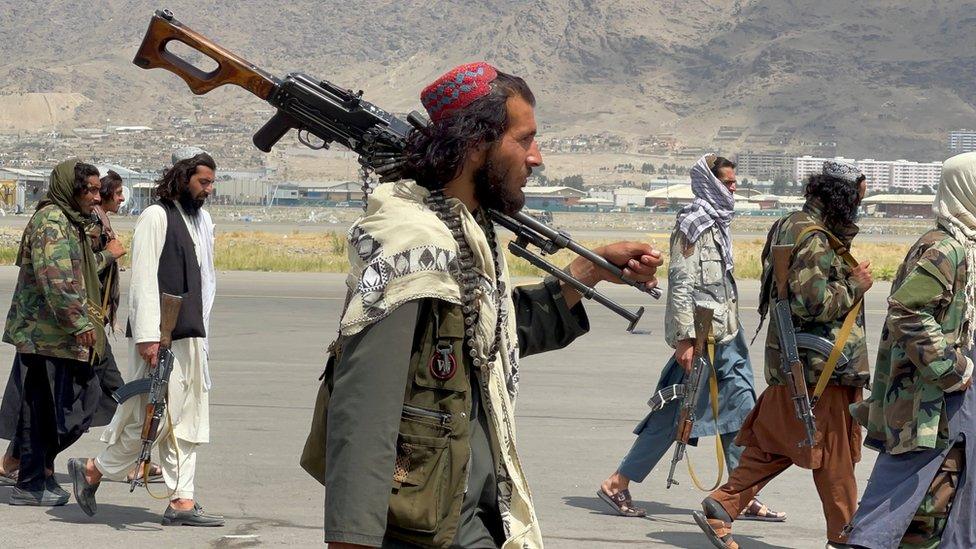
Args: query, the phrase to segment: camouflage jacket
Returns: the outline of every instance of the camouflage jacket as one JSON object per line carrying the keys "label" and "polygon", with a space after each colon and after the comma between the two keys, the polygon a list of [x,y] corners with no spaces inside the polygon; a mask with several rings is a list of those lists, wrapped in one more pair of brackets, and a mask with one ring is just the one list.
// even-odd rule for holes
{"label": "camouflage jacket", "polygon": [[[769,245],[795,244],[790,266],[788,295],[795,331],[820,336],[834,342],[847,314],[863,295],[863,291],[849,278],[851,269],[832,248],[826,236],[820,231],[807,232],[797,244],[796,237],[805,228],[813,224],[824,226],[819,208],[808,202],[802,211],[792,213],[778,221],[771,230],[763,256],[763,280],[771,279],[771,258],[767,252]],[[837,366],[830,379],[832,385],[863,387],[869,383],[869,366],[862,309],[842,351],[850,360],[843,366]],[[781,366],[779,332],[776,322],[776,311],[770,296],[769,307],[770,318],[765,347],[765,377],[769,385],[785,385]],[[828,358],[816,352],[800,349],[799,356],[805,366],[806,380],[809,385],[815,385]],[[846,236],[833,233],[848,245],[856,233],[856,227],[852,226]]]}
{"label": "camouflage jacket", "polygon": [[955,344],[964,328],[962,320],[966,305],[965,292],[967,273],[965,253],[961,245],[947,233],[937,228],[923,235],[909,251],[894,280],[888,302],[888,312],[882,332],[870,398],[851,406],[852,416],[868,430],[864,445],[880,451],[897,454],[920,449],[943,448],[947,445],[947,422],[944,394],[958,389],[972,369],[972,362]]}
{"label": "camouflage jacket", "polygon": [[733,340],[739,329],[737,288],[732,275],[727,269],[714,227],[703,232],[696,243],[689,242],[679,230],[673,231],[670,244],[667,305],[665,317],[665,340],[673,348],[678,340],[695,338],[693,314],[696,305],[713,308],[713,335],[718,342],[727,343]]}
{"label": "camouflage jacket", "polygon": [[[31,219],[24,231],[25,244],[17,284],[7,318],[3,341],[14,345],[18,352],[87,361],[90,350],[75,343],[75,335],[93,328],[86,304],[87,300],[82,271],[82,246],[90,244],[57,206],[51,205],[41,209]],[[110,253],[105,251],[95,254],[98,265],[109,261]]]}

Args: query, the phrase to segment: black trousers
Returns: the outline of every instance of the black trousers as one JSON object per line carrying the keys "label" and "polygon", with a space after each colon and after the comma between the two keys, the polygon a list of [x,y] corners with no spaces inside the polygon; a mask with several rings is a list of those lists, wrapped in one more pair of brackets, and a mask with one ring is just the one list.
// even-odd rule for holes
{"label": "black trousers", "polygon": [[17,487],[31,491],[43,489],[46,478],[45,468],[53,470],[57,455],[78,440],[90,425],[102,389],[92,366],[85,362],[68,359],[21,353],[20,358],[25,373],[18,442],[20,465]]}

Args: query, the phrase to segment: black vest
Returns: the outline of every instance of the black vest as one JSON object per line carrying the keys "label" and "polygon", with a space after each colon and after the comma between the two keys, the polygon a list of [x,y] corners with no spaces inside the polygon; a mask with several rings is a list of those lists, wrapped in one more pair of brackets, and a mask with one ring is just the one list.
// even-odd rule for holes
{"label": "black vest", "polygon": [[[172,334],[172,340],[197,337],[206,337],[203,315],[201,271],[198,263],[192,238],[177,206],[170,200],[161,200],[156,203],[165,209],[167,217],[167,230],[157,273],[160,294],[165,293],[183,297],[182,303],[176,325]],[[131,338],[131,325],[127,330],[127,336]]]}

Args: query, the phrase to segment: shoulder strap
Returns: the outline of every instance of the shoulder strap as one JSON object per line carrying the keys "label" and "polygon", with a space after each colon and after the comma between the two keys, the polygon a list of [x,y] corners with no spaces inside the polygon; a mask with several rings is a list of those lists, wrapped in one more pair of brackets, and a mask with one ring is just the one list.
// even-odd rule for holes
{"label": "shoulder strap", "polygon": [[[854,323],[861,309],[863,300],[858,300],[847,314],[842,325],[830,354],[818,379],[811,402],[811,407],[815,406],[825,389],[835,369],[847,341],[853,328]],[[794,246],[800,243],[803,237],[808,234],[817,231],[825,235],[832,249],[851,267],[857,266],[858,263],[849,250],[839,239],[823,226],[814,224],[804,228],[797,234]]]}

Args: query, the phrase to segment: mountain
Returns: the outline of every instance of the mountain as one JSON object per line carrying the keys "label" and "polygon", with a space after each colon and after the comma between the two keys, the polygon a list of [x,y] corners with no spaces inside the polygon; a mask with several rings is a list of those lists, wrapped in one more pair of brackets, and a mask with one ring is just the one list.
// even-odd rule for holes
{"label": "mountain", "polygon": [[392,111],[418,109],[417,92],[454,63],[483,59],[526,78],[538,97],[538,116],[544,136],[611,131],[633,138],[668,134],[684,146],[716,146],[724,150],[782,148],[798,153],[823,142],[836,142],[838,155],[923,160],[944,158],[946,131],[976,125],[976,40],[972,36],[976,15],[970,4],[927,0],[679,0],[485,0],[429,2],[380,0],[203,3],[171,0],[164,6],[149,2],[110,0],[89,4],[64,1],[34,2],[0,0],[0,112],[0,125],[39,123],[13,114],[24,93],[56,94],[58,107],[36,115],[67,127],[111,120],[113,124],[146,124],[199,107],[250,111],[266,108],[258,99],[238,89],[221,89],[196,99],[178,78],[163,71],[144,71],[130,64],[154,8],[167,7],[185,24],[276,75],[296,69],[366,93],[367,98]]}

